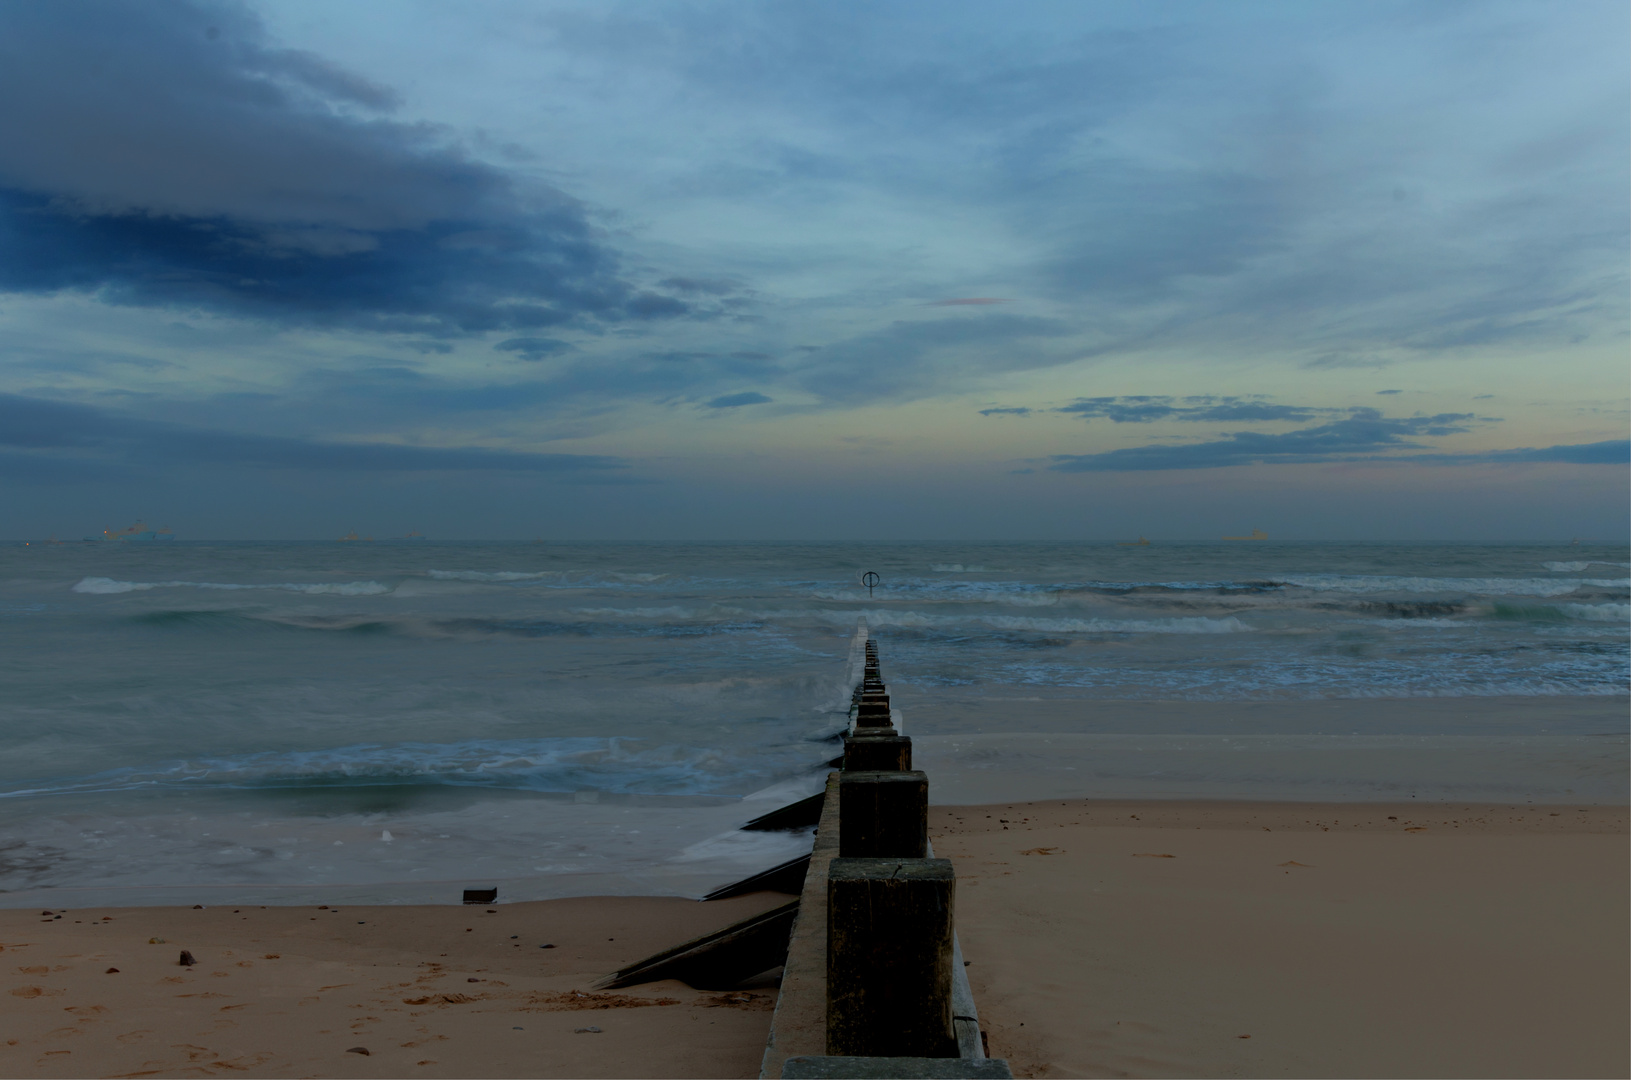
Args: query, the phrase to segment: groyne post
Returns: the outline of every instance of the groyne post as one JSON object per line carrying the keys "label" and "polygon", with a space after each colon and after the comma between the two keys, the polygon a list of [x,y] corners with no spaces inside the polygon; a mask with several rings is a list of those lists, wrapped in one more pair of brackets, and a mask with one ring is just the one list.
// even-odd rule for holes
{"label": "groyne post", "polygon": [[927,777],[922,771],[845,771],[840,778],[839,856],[847,858],[923,859],[927,853]]}
{"label": "groyne post", "polygon": [[918,858],[838,858],[829,865],[828,879],[827,1054],[844,1056],[945,1058],[958,1056],[952,1009],[953,916],[955,877],[950,860]]}
{"label": "groyne post", "polygon": [[846,738],[843,767],[846,774],[864,772],[910,771],[912,767],[912,747],[911,738],[894,734],[894,728],[864,729]]}

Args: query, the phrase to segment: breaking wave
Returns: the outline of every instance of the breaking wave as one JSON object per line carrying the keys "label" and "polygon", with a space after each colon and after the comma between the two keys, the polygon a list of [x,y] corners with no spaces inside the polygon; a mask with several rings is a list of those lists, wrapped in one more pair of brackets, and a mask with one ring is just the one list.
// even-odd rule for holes
{"label": "breaking wave", "polygon": [[1312,590],[1357,593],[1390,592],[1425,594],[1453,593],[1491,596],[1510,595],[1547,597],[1565,595],[1585,586],[1612,588],[1631,587],[1631,579],[1436,578],[1354,575],[1309,575],[1282,577],[1285,583]]}
{"label": "breaking wave", "polygon": [[392,587],[373,581],[363,581],[331,584],[319,583],[280,583],[246,584],[179,581],[140,582],[134,581],[121,581],[104,577],[86,577],[72,587],[71,591],[84,594],[103,595],[119,594],[163,588],[189,588],[230,591],[249,590],[266,590],[318,595],[364,596],[391,593]]}
{"label": "breaking wave", "polygon": [[175,760],[142,767],[121,769],[0,792],[0,798],[180,787],[267,789],[426,785],[503,788],[546,792],[603,791],[623,794],[708,795],[738,793],[797,767],[802,763],[756,761],[720,748],[649,744],[640,739],[579,737],[517,740],[473,740],[451,743],[362,744],[317,751],[265,753]]}
{"label": "breaking wave", "polygon": [[669,575],[657,573],[635,573],[608,571],[510,571],[432,570],[426,573],[431,580],[502,584],[536,583],[578,588],[652,584],[667,579]]}

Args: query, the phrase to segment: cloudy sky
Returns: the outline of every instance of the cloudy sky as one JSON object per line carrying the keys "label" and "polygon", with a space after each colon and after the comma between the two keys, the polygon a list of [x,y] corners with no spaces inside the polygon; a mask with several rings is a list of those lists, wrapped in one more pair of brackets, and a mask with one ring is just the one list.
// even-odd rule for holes
{"label": "cloudy sky", "polygon": [[1627,512],[1628,12],[1621,0],[1557,2],[792,3],[272,2],[0,0],[0,535],[73,537],[145,518],[190,538],[327,538],[347,531],[457,538],[1206,538],[1260,526],[1277,538],[1624,538]]}

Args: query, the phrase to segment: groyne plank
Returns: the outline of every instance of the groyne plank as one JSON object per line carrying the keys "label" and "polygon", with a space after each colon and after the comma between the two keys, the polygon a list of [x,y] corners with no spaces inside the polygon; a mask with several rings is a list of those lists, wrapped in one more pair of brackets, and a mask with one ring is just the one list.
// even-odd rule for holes
{"label": "groyne plank", "polygon": [[826,954],[828,869],[839,848],[839,771],[830,772],[798,913],[793,926],[780,990],[760,1073],[761,1078],[780,1080],[785,1059],[796,1056],[820,1056],[826,1054]]}

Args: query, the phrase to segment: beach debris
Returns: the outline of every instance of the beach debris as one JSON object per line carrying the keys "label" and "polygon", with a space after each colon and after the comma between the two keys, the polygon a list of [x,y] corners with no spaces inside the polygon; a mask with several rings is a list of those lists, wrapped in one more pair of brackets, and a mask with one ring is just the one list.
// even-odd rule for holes
{"label": "beach debris", "polygon": [[590,993],[574,990],[566,992],[535,992],[528,994],[526,1004],[521,1007],[523,1011],[579,1011],[671,1006],[680,1004],[680,1000],[673,997],[662,997],[652,998],[618,994]]}
{"label": "beach debris", "polygon": [[382,830],[381,841],[389,843],[394,839],[390,831],[388,830]]}
{"label": "beach debris", "polygon": [[202,910],[206,907],[201,904],[196,904],[192,906],[194,910]]}
{"label": "beach debris", "polygon": [[197,962],[193,955],[187,950],[181,950],[178,962],[178,966],[194,966]]}
{"label": "beach debris", "polygon": [[1040,847],[1021,851],[1020,854],[1025,855],[1050,855],[1058,852],[1062,849],[1055,847]]}
{"label": "beach debris", "polygon": [[1410,832],[1427,831],[1427,827],[1423,826],[1411,826],[1405,828],[1404,831]]}
{"label": "beach debris", "polygon": [[116,967],[111,967],[105,970],[105,974],[109,974],[120,973],[120,969]]}
{"label": "beach debris", "polygon": [[1277,865],[1284,867],[1290,867],[1313,868],[1311,864],[1304,864],[1294,860],[1291,860]]}
{"label": "beach debris", "polygon": [[806,854],[734,883],[721,887],[702,897],[703,901],[723,899],[758,891],[773,891],[796,895],[802,892],[811,856]]}
{"label": "beach debris", "polygon": [[601,1033],[602,1029],[597,1026],[589,1026],[585,1027],[573,1029],[575,1033]]}
{"label": "beach debris", "polygon": [[1237,1036],[1238,1039],[1250,1039],[1252,1036],[1249,1034],[1242,1034]]}
{"label": "beach debris", "polygon": [[42,917],[43,916],[52,916],[53,912],[49,910],[44,910],[40,913]]}
{"label": "beach debris", "polygon": [[758,1010],[774,1008],[774,999],[768,995],[762,995],[744,991],[723,994],[708,1000],[702,1000],[696,1003],[703,1008],[729,1008]]}
{"label": "beach debris", "polygon": [[365,1047],[358,1046],[356,1047],[349,1048],[344,1052],[349,1053],[354,1053],[366,1056],[371,1056],[370,1051]]}
{"label": "beach debris", "polygon": [[491,904],[495,902],[499,891],[495,887],[486,889],[467,889],[463,891],[462,903],[468,905],[480,905]]}
{"label": "beach debris", "polygon": [[593,989],[612,989],[663,979],[678,979],[700,990],[725,990],[785,961],[793,922],[799,907],[799,899],[683,943],[611,974],[595,984]]}
{"label": "beach debris", "polygon": [[264,954],[263,959],[269,960],[273,960],[280,959],[280,954]]}
{"label": "beach debris", "polygon": [[150,937],[147,944],[163,944],[167,943],[167,940],[160,937]]}
{"label": "beach debris", "polygon": [[1133,857],[1167,858],[1167,859],[1176,858],[1176,855],[1165,853],[1134,853]]}
{"label": "beach debris", "polygon": [[552,949],[557,947],[553,944],[540,944],[538,947],[541,949]]}

